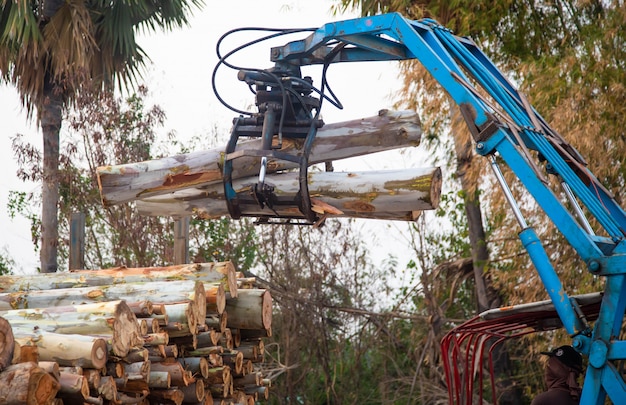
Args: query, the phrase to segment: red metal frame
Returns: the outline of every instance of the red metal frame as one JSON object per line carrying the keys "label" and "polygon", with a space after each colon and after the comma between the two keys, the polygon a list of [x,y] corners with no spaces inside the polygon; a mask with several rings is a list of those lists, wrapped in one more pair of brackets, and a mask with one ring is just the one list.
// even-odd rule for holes
{"label": "red metal frame", "polygon": [[[508,307],[496,312],[490,311],[479,315],[454,328],[445,335],[440,344],[448,388],[450,405],[472,405],[475,394],[479,405],[483,403],[485,348],[488,342],[492,343],[489,348],[487,357],[493,403],[497,405],[497,396],[493,364],[493,352],[494,348],[508,339],[521,337],[531,333],[555,329],[559,327],[554,321],[559,319],[556,310],[527,310],[520,313],[512,313],[511,309],[516,307]],[[587,321],[593,321],[597,319],[600,307],[599,299],[580,307]],[[551,324],[555,326],[546,328],[546,324]]]}

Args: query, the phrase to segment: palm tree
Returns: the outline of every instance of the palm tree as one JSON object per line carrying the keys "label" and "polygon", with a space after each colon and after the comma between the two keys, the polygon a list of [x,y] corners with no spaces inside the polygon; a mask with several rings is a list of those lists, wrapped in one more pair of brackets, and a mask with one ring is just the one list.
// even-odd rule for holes
{"label": "palm tree", "polygon": [[203,0],[149,0],[127,1],[103,0],[0,0],[0,80],[15,85],[30,118],[35,117],[42,130],[44,147],[42,191],[41,242],[40,256],[42,272],[55,272],[57,268],[58,218],[58,187],[59,137],[64,109],[70,107],[80,91],[99,91],[116,87],[127,89],[137,82],[148,56],[135,41],[136,30],[153,31],[159,28],[166,30],[186,25],[193,9],[203,7]]}

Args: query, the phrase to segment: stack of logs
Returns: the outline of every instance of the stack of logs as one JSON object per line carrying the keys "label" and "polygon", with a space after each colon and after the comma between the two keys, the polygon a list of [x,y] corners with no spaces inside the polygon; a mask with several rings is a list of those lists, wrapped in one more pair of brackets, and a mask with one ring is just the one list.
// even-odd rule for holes
{"label": "stack of logs", "polygon": [[230,262],[172,266],[160,268],[109,269],[27,276],[0,276],[0,404],[64,404],[250,404],[268,398],[270,382],[263,374],[264,338],[271,335],[272,300],[269,291],[257,288],[253,279],[240,278]]}

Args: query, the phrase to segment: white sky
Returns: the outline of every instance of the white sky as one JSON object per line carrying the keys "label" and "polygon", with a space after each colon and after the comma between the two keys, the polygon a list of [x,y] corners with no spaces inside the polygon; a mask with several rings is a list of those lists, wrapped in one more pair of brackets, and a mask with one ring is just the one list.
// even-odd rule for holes
{"label": "white sky", "polygon": [[[236,0],[214,4],[209,0],[202,12],[196,12],[189,27],[165,34],[160,33],[139,37],[138,42],[153,61],[145,80],[152,96],[152,102],[161,106],[168,115],[163,134],[174,129],[183,142],[193,136],[208,134],[216,124],[225,130],[225,139],[235,113],[222,106],[215,97],[211,85],[211,75],[217,60],[214,48],[219,37],[230,29],[250,26],[280,28],[318,27],[327,22],[358,17],[354,13],[337,17],[330,15],[331,0]],[[9,219],[5,209],[9,190],[32,191],[40,185],[21,183],[16,176],[17,165],[11,150],[11,137],[18,133],[25,135],[27,141],[41,147],[41,136],[34,124],[28,122],[20,106],[19,97],[12,88],[0,85],[0,159],[3,175],[0,179],[0,246],[0,252],[7,252],[17,263],[16,272],[32,272],[38,265],[39,259],[30,242],[29,222],[21,218]],[[336,122],[376,115],[380,108],[391,108],[393,94],[400,86],[396,64],[384,62],[336,64],[330,67],[327,76],[331,87],[344,106],[344,110],[338,110],[327,102],[322,111],[326,123]],[[254,101],[246,85],[236,80],[236,72],[223,67],[217,84],[221,96],[234,106],[243,109]],[[241,53],[244,58],[232,59],[235,63],[250,67],[267,68],[272,66],[269,56],[269,47],[284,44],[292,40],[303,38],[306,34],[296,37],[284,37],[272,42],[265,42]],[[400,265],[406,264],[407,246],[393,242],[384,252],[378,249],[376,255],[380,261],[389,252],[400,257]],[[380,160],[369,160],[365,157],[351,164],[350,170],[381,169]],[[226,51],[252,37],[239,35],[223,44]],[[395,166],[426,166],[421,162],[404,162],[402,155],[394,158]],[[315,74],[319,69],[310,72],[319,88],[320,83]],[[254,33],[254,38],[262,37],[265,33]],[[399,229],[407,229],[400,224]]]}

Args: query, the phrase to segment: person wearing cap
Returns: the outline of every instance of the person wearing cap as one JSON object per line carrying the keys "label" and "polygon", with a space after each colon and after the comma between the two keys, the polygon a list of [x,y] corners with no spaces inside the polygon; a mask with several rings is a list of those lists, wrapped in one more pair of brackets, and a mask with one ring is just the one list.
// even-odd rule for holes
{"label": "person wearing cap", "polygon": [[565,345],[557,348],[549,352],[540,352],[543,354],[549,356],[544,375],[548,390],[536,396],[531,403],[531,405],[578,405],[580,400],[581,388],[578,383],[578,378],[582,372],[582,356],[571,346]]}

